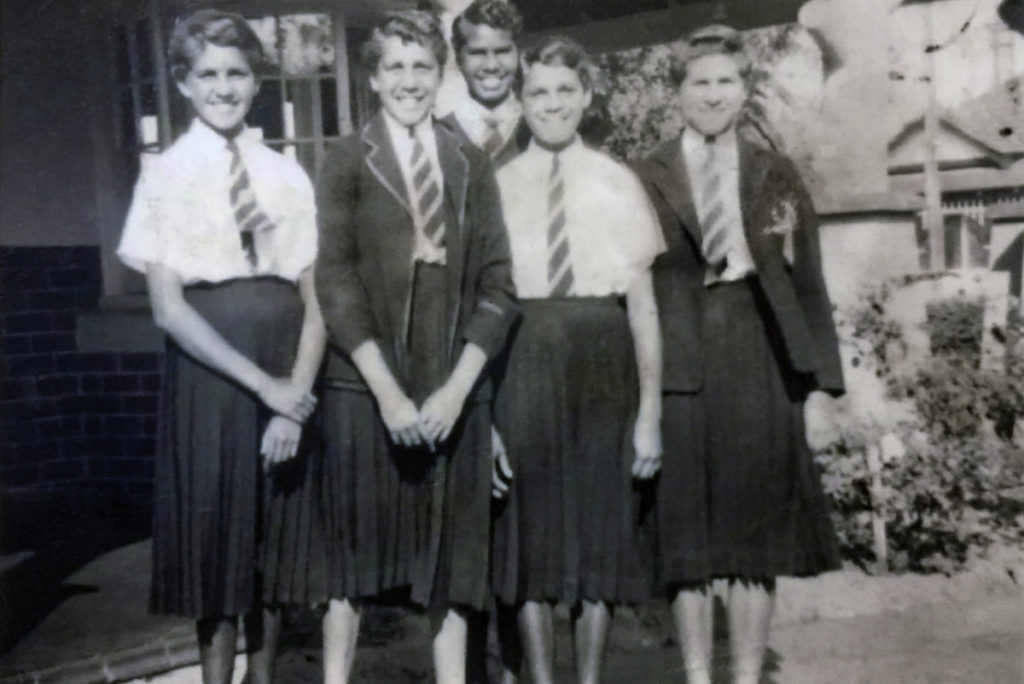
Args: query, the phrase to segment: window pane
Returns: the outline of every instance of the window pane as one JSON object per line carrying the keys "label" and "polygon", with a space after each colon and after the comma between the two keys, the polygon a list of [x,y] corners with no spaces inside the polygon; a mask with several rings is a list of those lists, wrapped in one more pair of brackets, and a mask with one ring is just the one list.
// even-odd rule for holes
{"label": "window pane", "polygon": [[130,60],[128,44],[127,32],[124,26],[119,25],[114,28],[114,43],[117,78],[118,82],[125,83],[129,82],[131,78]]}
{"label": "window pane", "polygon": [[247,118],[249,125],[262,129],[264,138],[271,139],[285,137],[284,122],[282,112],[281,94],[279,81],[273,80],[264,80],[261,85],[260,89],[253,101],[252,107]]}
{"label": "window pane", "polygon": [[945,268],[960,268],[964,265],[962,260],[961,237],[961,224],[962,216],[955,214],[948,214],[944,216],[945,252]]}
{"label": "window pane", "polygon": [[334,48],[330,16],[325,14],[293,14],[282,16],[279,23],[280,41],[284,63],[284,71],[287,76],[307,76],[319,73],[325,70],[332,73],[334,61]]}
{"label": "window pane", "polygon": [[138,56],[138,62],[139,74],[141,78],[146,79],[152,78],[154,74],[153,59],[153,47],[148,20],[139,20],[136,24],[136,48]]}
{"label": "window pane", "polygon": [[324,136],[336,136],[340,134],[339,127],[337,106],[337,92],[336,81],[333,79],[323,79],[319,82],[321,97],[321,108],[323,132]]}
{"label": "window pane", "polygon": [[315,81],[288,81],[286,85],[288,99],[285,105],[285,138],[309,138],[315,135],[313,123],[315,118],[319,116],[318,103],[314,95]]}
{"label": "window pane", "polygon": [[277,40],[277,21],[273,16],[255,18],[247,17],[246,19],[260,40],[270,66],[273,67],[272,72],[276,75],[279,70],[279,52]]}

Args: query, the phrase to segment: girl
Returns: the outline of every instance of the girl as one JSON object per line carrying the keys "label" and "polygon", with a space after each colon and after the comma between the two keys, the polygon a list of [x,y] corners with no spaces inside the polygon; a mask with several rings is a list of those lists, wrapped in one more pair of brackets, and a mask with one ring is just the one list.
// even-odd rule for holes
{"label": "girl", "polygon": [[506,506],[497,516],[494,544],[494,591],[503,605],[516,607],[528,665],[535,683],[553,682],[552,603],[572,606],[579,682],[597,683],[613,604],[644,601],[648,594],[647,574],[638,539],[633,478],[648,479],[657,472],[660,456],[660,340],[649,267],[663,246],[655,216],[638,180],[627,168],[581,143],[577,130],[592,96],[594,66],[579,44],[554,36],[524,54],[522,100],[525,118],[533,137],[529,147],[497,174],[512,248],[515,285],[524,302],[524,318],[511,347],[506,374],[496,401],[496,416],[514,472]]}
{"label": "girl", "polygon": [[666,454],[658,491],[661,579],[669,593],[689,683],[711,682],[712,615],[710,581],[720,578],[726,582],[733,679],[738,684],[755,684],[760,676],[778,575],[807,575],[838,567],[838,554],[824,499],[805,436],[804,407],[809,398],[843,393],[843,381],[831,309],[821,271],[816,221],[813,208],[791,160],[751,144],[736,133],[736,121],[746,99],[749,67],[738,32],[723,26],[709,26],[684,38],[674,66],[686,126],[681,136],[663,144],[639,169],[657,210],[668,248],[653,267],[665,346],[664,398]]}
{"label": "girl", "polygon": [[178,89],[190,102],[196,116],[188,131],[146,169],[137,186],[118,253],[126,264],[146,274],[154,319],[168,337],[163,406],[156,466],[151,610],[196,618],[204,683],[231,682],[238,615],[245,615],[250,680],[271,682],[278,615],[273,603],[292,600],[317,601],[316,591],[305,585],[311,510],[309,463],[301,432],[316,403],[311,391],[325,344],[325,332],[313,290],[312,267],[317,243],[312,185],[298,164],[262,145],[244,120],[259,86],[256,76],[264,60],[260,41],[241,16],[204,9],[177,23],[169,43],[169,61]]}
{"label": "girl", "polygon": [[438,19],[427,12],[409,11],[388,15],[378,24],[364,48],[364,60],[382,110],[328,155],[319,179],[320,247],[315,285],[333,345],[328,362],[324,413],[326,429],[325,492],[328,509],[330,606],[324,622],[325,681],[347,682],[353,662],[361,602],[403,593],[438,619],[433,648],[437,681],[457,684],[465,679],[466,611],[483,607],[486,595],[491,471],[490,381],[485,362],[503,347],[510,326],[518,314],[510,272],[508,245],[489,157],[431,116],[447,48]]}

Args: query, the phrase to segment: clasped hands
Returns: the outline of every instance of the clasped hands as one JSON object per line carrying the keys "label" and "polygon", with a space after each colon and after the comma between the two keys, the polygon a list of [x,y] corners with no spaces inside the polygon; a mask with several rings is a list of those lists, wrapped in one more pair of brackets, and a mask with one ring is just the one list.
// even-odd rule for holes
{"label": "clasped hands", "polygon": [[297,453],[303,424],[316,407],[317,399],[312,393],[297,385],[289,378],[268,377],[258,390],[258,395],[262,402],[276,414],[269,421],[263,435],[260,450],[266,466],[277,464],[294,457]]}
{"label": "clasped hands", "polygon": [[448,438],[461,414],[468,392],[449,380],[429,396],[418,409],[411,399],[400,391],[377,398],[382,419],[393,442],[409,447],[421,445],[425,445],[432,450]]}

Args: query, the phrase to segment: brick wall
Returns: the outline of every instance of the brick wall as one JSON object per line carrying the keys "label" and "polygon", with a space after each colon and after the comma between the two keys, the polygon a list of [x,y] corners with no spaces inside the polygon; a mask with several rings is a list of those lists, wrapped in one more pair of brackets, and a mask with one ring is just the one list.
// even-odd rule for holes
{"label": "brick wall", "polygon": [[101,293],[99,250],[95,247],[4,247],[0,249],[2,321],[0,339],[3,361],[0,371],[0,411],[2,415],[0,486],[4,491],[58,488],[72,485],[119,484],[147,498],[151,481],[162,363],[158,353],[82,353],[76,349],[76,317],[79,312],[95,308]]}

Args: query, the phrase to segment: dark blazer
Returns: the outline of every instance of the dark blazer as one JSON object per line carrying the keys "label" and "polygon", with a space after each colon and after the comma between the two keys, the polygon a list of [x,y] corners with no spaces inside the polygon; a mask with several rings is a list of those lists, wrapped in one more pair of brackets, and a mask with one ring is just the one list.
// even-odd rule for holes
{"label": "dark blazer", "polygon": [[[528,147],[531,137],[531,133],[524,119],[521,116],[513,134],[492,160],[495,170],[499,169],[520,154]],[[468,141],[473,142],[458,120],[453,111],[441,119],[442,123]]]}
{"label": "dark blazer", "polygon": [[[845,392],[832,310],[822,275],[817,219],[809,196],[791,160],[739,137],[740,201],[746,236],[761,286],[781,333],[792,369],[812,376],[816,387],[837,396]],[[697,328],[704,293],[705,264],[700,251],[701,234],[679,138],[664,143],[636,167],[656,208],[668,250],[657,258],[652,268],[663,339],[663,390],[675,392],[698,392],[704,381],[700,332]],[[792,267],[784,259],[784,236],[772,230],[778,216],[780,201],[787,199],[795,208]]]}
{"label": "dark blazer", "polygon": [[[401,383],[408,363],[407,347],[413,291],[415,230],[401,169],[380,112],[358,132],[345,137],[327,153],[317,184],[319,250],[315,272],[316,290],[331,342],[326,373],[329,384],[363,389],[366,385],[349,357],[366,340],[375,340],[396,379]],[[497,185],[487,156],[437,122],[433,126],[443,175],[447,272],[446,304],[448,318],[446,360],[450,372],[466,343],[476,343],[491,358],[503,348],[509,329],[520,313],[511,276],[511,259]],[[477,395],[486,400],[490,395],[490,383],[481,378],[487,389]]]}

